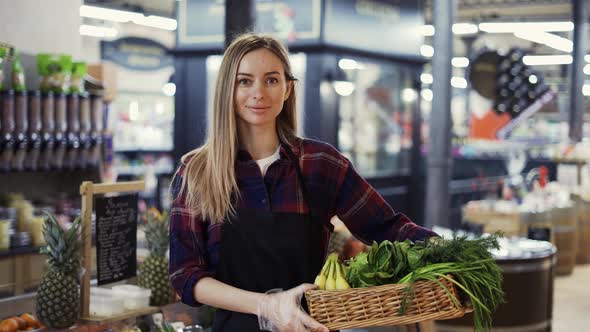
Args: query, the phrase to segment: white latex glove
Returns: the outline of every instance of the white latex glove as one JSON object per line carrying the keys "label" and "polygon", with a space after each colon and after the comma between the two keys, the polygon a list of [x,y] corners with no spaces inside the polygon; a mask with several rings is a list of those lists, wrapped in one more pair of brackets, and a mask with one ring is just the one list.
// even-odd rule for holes
{"label": "white latex glove", "polygon": [[301,309],[301,299],[305,291],[317,288],[317,286],[312,284],[302,284],[286,291],[279,289],[274,289],[267,292],[257,304],[257,313],[259,324],[261,330],[276,332],[303,332],[307,331],[326,332],[330,332],[327,328],[313,319]]}

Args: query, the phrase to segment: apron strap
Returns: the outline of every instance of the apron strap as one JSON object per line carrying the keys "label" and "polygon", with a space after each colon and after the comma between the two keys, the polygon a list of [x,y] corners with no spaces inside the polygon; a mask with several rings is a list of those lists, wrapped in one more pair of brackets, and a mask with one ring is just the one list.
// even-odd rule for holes
{"label": "apron strap", "polygon": [[[309,210],[309,215],[312,221],[314,215],[313,211],[314,209],[311,203],[311,197],[307,188],[299,163],[299,159],[295,155],[288,144],[283,144],[284,147],[292,162],[294,163],[296,170],[299,182],[301,186],[303,196],[308,206]],[[334,226],[328,221],[325,225],[328,229],[330,233],[333,233]]]}

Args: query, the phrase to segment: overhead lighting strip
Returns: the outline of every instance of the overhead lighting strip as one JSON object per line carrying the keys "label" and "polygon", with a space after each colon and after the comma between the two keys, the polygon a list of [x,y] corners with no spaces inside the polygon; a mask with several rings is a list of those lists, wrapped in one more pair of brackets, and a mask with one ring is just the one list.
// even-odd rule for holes
{"label": "overhead lighting strip", "polygon": [[112,9],[94,6],[82,5],[79,10],[80,16],[83,17],[103,20],[122,23],[132,22],[139,25],[162,29],[171,31],[176,30],[178,25],[176,20],[174,19],[153,15],[145,16],[144,14],[140,13]]}

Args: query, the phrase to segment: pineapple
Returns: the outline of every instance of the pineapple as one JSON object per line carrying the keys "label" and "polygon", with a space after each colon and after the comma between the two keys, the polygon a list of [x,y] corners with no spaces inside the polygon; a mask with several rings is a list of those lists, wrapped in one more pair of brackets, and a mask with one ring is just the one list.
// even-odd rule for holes
{"label": "pineapple", "polygon": [[156,209],[151,209],[147,216],[147,221],[145,225],[145,231],[148,247],[150,254],[140,266],[138,276],[138,284],[140,287],[147,288],[151,290],[150,304],[154,306],[160,306],[173,302],[175,294],[168,277],[168,261],[166,255],[169,243],[169,218],[167,214],[161,215]]}
{"label": "pineapple", "polygon": [[63,230],[53,215],[49,214],[43,226],[43,234],[47,244],[42,252],[48,254],[48,269],[43,276],[36,298],[36,312],[39,319],[45,326],[56,329],[62,329],[67,328],[75,324],[79,317],[80,301],[80,288],[79,279],[81,242],[78,235],[81,228],[81,219],[77,217],[69,230]]}

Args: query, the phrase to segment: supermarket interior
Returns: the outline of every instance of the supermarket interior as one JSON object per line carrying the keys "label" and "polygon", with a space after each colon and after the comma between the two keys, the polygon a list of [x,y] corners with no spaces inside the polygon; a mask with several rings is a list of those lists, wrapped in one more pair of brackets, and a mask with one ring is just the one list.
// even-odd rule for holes
{"label": "supermarket interior", "polygon": [[[290,316],[312,318],[327,331],[384,332],[490,332],[587,331],[590,318],[590,0],[23,0],[0,1],[0,332],[35,331],[273,331],[324,331]],[[186,217],[189,210],[204,213],[207,204],[192,205],[211,183],[234,190],[232,199],[259,183],[272,222],[279,220],[288,194],[279,188],[297,188],[292,202],[302,220],[328,219],[320,229],[325,246],[320,257],[304,257],[304,250],[294,255],[292,266],[276,268],[298,275],[298,261],[321,261],[324,269],[309,262],[316,280],[296,277],[297,283],[315,283],[316,287],[296,297],[292,313],[274,321],[261,308],[262,299],[279,298],[269,286],[243,289],[259,295],[252,312],[247,304],[226,307],[196,290],[207,279],[231,280],[221,267],[231,261],[228,247],[247,248],[239,257],[246,257],[257,240],[230,236],[234,207],[228,205],[218,228],[214,219]],[[238,146],[246,120],[237,102],[245,77],[223,52],[245,32],[269,36],[288,47],[288,63],[281,60],[287,80],[298,103],[285,102],[277,112],[293,111],[293,134],[304,139],[297,164],[283,139],[281,114],[272,124],[279,148],[267,169],[261,168],[253,180],[237,178],[245,167]],[[417,225],[439,235],[414,239],[401,225],[401,213]],[[204,153],[232,141],[230,169],[224,172],[219,155]],[[295,166],[286,181],[276,181],[281,159]],[[257,327],[239,329],[227,322],[241,317]],[[190,152],[207,160],[201,172],[191,158],[182,158]],[[222,229],[229,238],[221,248],[222,264],[215,270]],[[194,178],[175,182],[179,164]],[[259,84],[252,81],[263,101],[270,81]],[[348,198],[357,198],[349,210],[333,208]],[[284,228],[265,229],[278,243]],[[220,175],[208,180],[205,174],[231,174],[231,189]],[[231,101],[236,109],[232,120],[223,120]],[[240,278],[257,279],[255,265]],[[363,232],[371,227],[383,230],[368,238]],[[344,164],[351,165],[341,175],[331,171]],[[320,241],[311,230],[303,241]],[[275,60],[282,57],[270,46],[265,46]],[[332,155],[310,150],[328,147]],[[241,69],[250,51],[239,57]],[[220,131],[230,138],[212,138]],[[206,261],[197,272],[196,261]]]}

